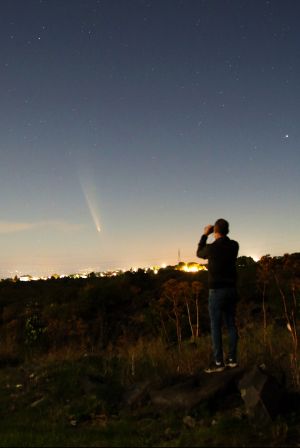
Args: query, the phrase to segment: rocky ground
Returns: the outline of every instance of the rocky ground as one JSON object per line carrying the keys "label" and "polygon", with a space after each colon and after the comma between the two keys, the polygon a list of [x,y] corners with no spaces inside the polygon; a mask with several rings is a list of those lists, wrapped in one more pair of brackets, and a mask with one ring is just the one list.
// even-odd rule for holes
{"label": "rocky ground", "polygon": [[115,372],[103,372],[101,360],[95,357],[69,362],[57,362],[44,365],[24,365],[17,367],[3,367],[0,371],[0,389],[1,399],[0,418],[1,446],[280,446],[299,446],[300,440],[299,424],[300,420],[298,393],[287,391],[283,381],[268,372],[265,366],[233,369],[217,374],[208,375],[202,372],[189,376],[176,375],[168,378],[143,381],[124,386],[119,381]]}

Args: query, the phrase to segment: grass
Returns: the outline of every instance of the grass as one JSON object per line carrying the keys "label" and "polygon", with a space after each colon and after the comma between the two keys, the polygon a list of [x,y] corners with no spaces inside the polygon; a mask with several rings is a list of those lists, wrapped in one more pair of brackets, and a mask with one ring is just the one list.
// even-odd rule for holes
{"label": "grass", "polygon": [[[19,365],[0,368],[0,447],[49,447],[64,446],[68,447],[85,446],[89,447],[116,446],[280,446],[285,445],[296,446],[300,441],[299,427],[300,423],[300,414],[297,407],[287,415],[281,417],[262,430],[253,428],[248,419],[235,414],[235,409],[222,410],[202,405],[190,412],[195,424],[193,429],[187,428],[183,421],[186,414],[182,412],[162,412],[147,405],[134,410],[125,409],[121,404],[124,390],[131,384],[147,379],[164,381],[169,377],[178,374],[192,374],[206,365],[209,354],[209,338],[203,337],[196,344],[184,343],[179,351],[177,347],[167,347],[160,340],[147,343],[141,340],[134,346],[105,354],[89,356],[69,351],[66,355],[61,351],[47,355],[29,358]],[[273,345],[276,349],[271,356],[262,345],[259,330],[255,331],[241,333],[240,343],[241,359],[244,364],[272,360],[275,368],[285,370],[288,378],[288,357],[281,356],[289,345],[284,331],[273,334]]]}
{"label": "grass", "polygon": [[141,438],[133,433],[133,428],[123,423],[118,425],[110,425],[109,429],[89,428],[66,428],[65,426],[57,424],[51,425],[38,421],[35,425],[18,427],[17,432],[15,427],[11,427],[1,428],[1,437],[0,446],[5,447],[59,447],[63,446],[67,447],[90,446],[88,447],[125,446],[141,446]]}
{"label": "grass", "polygon": [[18,369],[1,369],[0,374],[1,411],[0,428],[0,446],[125,446],[132,440],[134,446],[139,446],[139,439],[134,430],[117,416],[111,417],[117,408],[122,392],[122,386],[116,382],[115,378],[109,375],[104,376],[102,359],[94,358],[55,363],[41,366],[37,368],[29,365]]}

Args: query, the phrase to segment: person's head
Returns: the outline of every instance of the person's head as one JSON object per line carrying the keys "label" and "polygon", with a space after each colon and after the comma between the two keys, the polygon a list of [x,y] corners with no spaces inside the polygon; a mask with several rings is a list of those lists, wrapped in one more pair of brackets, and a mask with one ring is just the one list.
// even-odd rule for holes
{"label": "person's head", "polygon": [[222,236],[226,236],[229,232],[229,222],[224,219],[219,219],[215,222],[214,227],[214,233],[219,235]]}

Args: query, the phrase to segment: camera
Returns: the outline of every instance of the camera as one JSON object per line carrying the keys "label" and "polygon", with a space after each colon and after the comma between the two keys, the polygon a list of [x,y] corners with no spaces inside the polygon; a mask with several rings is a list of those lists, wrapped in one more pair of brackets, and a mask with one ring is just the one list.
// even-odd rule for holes
{"label": "camera", "polygon": [[214,233],[214,226],[212,225],[209,231],[209,235],[210,234]]}

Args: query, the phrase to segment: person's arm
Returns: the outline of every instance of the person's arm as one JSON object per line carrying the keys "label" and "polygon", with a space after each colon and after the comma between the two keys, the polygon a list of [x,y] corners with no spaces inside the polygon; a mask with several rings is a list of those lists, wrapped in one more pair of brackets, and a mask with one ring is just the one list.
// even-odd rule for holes
{"label": "person's arm", "polygon": [[214,226],[210,225],[209,225],[204,228],[204,232],[202,236],[198,245],[197,256],[198,257],[203,259],[207,259],[208,257],[208,250],[209,246],[207,244],[207,239],[210,234],[213,233],[214,229]]}
{"label": "person's arm", "polygon": [[208,257],[208,251],[207,240],[208,236],[203,234],[198,245],[197,253],[197,257],[204,259],[207,259]]}

